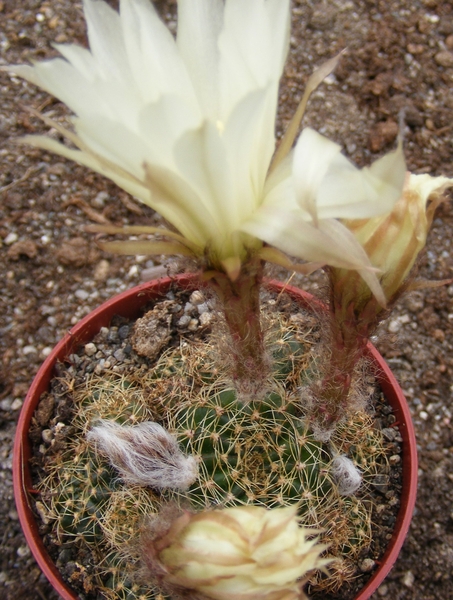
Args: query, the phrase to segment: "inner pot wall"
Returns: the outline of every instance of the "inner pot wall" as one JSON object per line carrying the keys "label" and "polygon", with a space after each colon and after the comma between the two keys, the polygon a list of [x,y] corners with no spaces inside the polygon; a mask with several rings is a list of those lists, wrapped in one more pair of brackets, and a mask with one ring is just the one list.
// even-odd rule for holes
{"label": "inner pot wall", "polygon": [[[28,433],[32,417],[42,394],[48,391],[56,363],[63,361],[81,346],[92,340],[102,327],[108,326],[113,316],[118,315],[128,318],[136,318],[148,303],[165,295],[170,288],[176,286],[182,289],[195,289],[201,285],[197,275],[186,274],[170,278],[165,278],[149,282],[133,288],[107,301],[84,318],[60,341],[40,368],[29,390],[19,417],[13,452],[13,483],[18,516],[28,544],[41,569],[63,600],[79,600],[78,596],[64,582],[56,566],[50,558],[41,538],[32,505],[33,489],[29,464],[31,449]],[[403,442],[403,484],[399,510],[392,538],[384,555],[379,562],[379,567],[354,600],[368,600],[388,574],[397,558],[409,528],[415,504],[417,484],[417,458],[415,434],[407,402],[399,385],[385,361],[376,349],[368,342],[366,352],[377,380],[388,402],[392,406]],[[284,292],[305,309],[323,309],[323,304],[308,293],[280,282],[270,281],[265,284],[269,290],[277,293]]]}

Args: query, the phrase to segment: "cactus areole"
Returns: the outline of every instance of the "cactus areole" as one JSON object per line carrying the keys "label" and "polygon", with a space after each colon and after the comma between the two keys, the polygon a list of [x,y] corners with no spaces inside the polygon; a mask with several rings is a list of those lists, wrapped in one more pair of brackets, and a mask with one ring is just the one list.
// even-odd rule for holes
{"label": "cactus areole", "polygon": [[[78,596],[63,579],[57,567],[51,559],[40,536],[33,508],[33,488],[29,463],[31,456],[31,446],[28,435],[30,424],[42,394],[48,391],[56,363],[64,360],[82,345],[90,342],[102,327],[108,326],[113,316],[118,315],[127,318],[136,318],[149,302],[161,297],[176,285],[183,290],[195,290],[199,284],[199,279],[194,275],[182,275],[174,278],[165,278],[143,284],[127,291],[106,302],[78,323],[59,343],[43,364],[32,384],[23,406],[18,423],[14,449],[13,466],[14,490],[17,509],[22,527],[31,550],[40,567],[58,594],[65,600],[77,600]],[[384,394],[394,413],[403,442],[403,476],[400,506],[392,537],[376,571],[353,600],[366,600],[373,594],[389,572],[397,558],[409,528],[415,503],[417,480],[417,460],[415,436],[408,407],[401,389],[383,358],[372,345],[368,344],[366,354]],[[318,300],[298,289],[276,282],[267,282],[266,287],[276,293],[284,292],[305,309],[315,308],[318,313],[321,307]]]}

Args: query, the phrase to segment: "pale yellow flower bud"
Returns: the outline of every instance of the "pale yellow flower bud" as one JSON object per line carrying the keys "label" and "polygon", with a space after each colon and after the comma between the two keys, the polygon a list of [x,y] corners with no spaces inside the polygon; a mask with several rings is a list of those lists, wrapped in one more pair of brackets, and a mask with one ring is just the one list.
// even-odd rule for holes
{"label": "pale yellow flower bud", "polygon": [[[408,173],[401,198],[396,203],[393,210],[385,215],[359,220],[349,220],[344,222],[364,248],[370,258],[372,265],[381,271],[380,275],[381,283],[387,300],[391,299],[398,291],[409,274],[420,252],[424,248],[428,232],[430,228],[434,211],[443,192],[449,187],[453,186],[453,180],[445,177],[432,177],[426,174],[418,175]],[[428,206],[428,199],[433,201]]]}
{"label": "pale yellow flower bud", "polygon": [[307,539],[313,532],[299,526],[296,508],[290,507],[269,510],[263,507],[251,506],[243,506],[218,510],[213,510],[191,515],[185,514],[174,521],[168,533],[154,544],[157,557],[167,574],[165,578],[172,585],[188,588],[216,600],[299,600],[305,597],[301,589],[305,578],[312,570],[321,568],[330,561],[319,556],[326,546],[315,543],[317,539]]}

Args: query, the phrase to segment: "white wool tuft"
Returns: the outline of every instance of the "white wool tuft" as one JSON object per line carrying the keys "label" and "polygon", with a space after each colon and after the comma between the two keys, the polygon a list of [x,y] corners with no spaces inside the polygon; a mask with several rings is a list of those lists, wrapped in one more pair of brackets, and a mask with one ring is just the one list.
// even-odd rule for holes
{"label": "white wool tuft", "polygon": [[339,455],[332,460],[332,473],[337,484],[340,495],[347,496],[354,494],[360,486],[362,481],[362,476],[359,470],[349,458],[344,455]]}
{"label": "white wool tuft", "polygon": [[101,453],[105,455],[124,481],[129,484],[149,487],[157,489],[173,489],[186,490],[196,480],[198,473],[198,465],[196,459],[192,456],[185,456],[181,451],[175,438],[158,423],[148,421],[132,426],[123,426],[113,421],[101,420],[87,435],[88,441],[95,444]]}

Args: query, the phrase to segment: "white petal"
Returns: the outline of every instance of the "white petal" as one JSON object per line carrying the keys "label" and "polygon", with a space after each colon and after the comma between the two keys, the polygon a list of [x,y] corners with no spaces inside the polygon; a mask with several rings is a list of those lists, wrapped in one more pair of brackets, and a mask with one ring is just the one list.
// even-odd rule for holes
{"label": "white petal", "polygon": [[223,138],[234,181],[236,197],[232,200],[237,206],[238,221],[249,217],[263,200],[266,176],[275,146],[274,130],[275,126],[275,113],[273,109],[273,91],[270,84],[267,89],[251,92],[235,107],[226,123]]}
{"label": "white petal", "polygon": [[402,193],[406,170],[403,152],[400,144],[397,150],[389,153],[376,161],[369,167],[359,170],[340,153],[333,161],[320,187],[317,202],[318,214],[319,218],[367,218],[390,212]]}
{"label": "white petal", "polygon": [[201,123],[201,115],[194,106],[186,102],[186,98],[173,94],[164,94],[156,102],[147,104],[140,112],[138,120],[138,130],[141,136],[149,146],[158,150],[156,158],[158,163],[174,168],[174,160],[173,153],[176,142],[182,137],[185,132],[198,128]]}
{"label": "white petal", "polygon": [[343,225],[334,219],[328,219],[320,221],[318,227],[309,222],[298,212],[284,212],[275,207],[262,207],[251,220],[246,222],[242,230],[261,239],[266,242],[293,256],[312,262],[319,262],[336,267],[357,270],[367,283],[380,303],[385,305],[385,297],[367,255],[352,233]]}
{"label": "white petal", "polygon": [[205,247],[211,239],[215,240],[222,236],[222,230],[217,230],[217,224],[208,210],[202,210],[202,204],[199,196],[189,184],[176,173],[168,169],[151,164],[145,164],[146,177],[145,184],[151,191],[153,208],[158,212],[169,222],[186,238],[201,247]]}
{"label": "white petal", "polygon": [[150,147],[142,137],[117,120],[105,118],[98,115],[75,120],[75,129],[80,138],[93,152],[118,165],[140,180],[144,179],[143,163],[152,159],[158,154],[158,148]]}
{"label": "white petal", "polygon": [[176,145],[174,151],[176,164],[179,172],[191,185],[197,193],[201,201],[198,211],[208,211],[217,231],[224,229],[230,232],[235,228],[236,216],[234,197],[232,197],[233,185],[232,173],[226,156],[225,147],[222,142],[221,135],[213,123],[205,121],[203,125],[197,130],[186,133]]}
{"label": "white petal", "polygon": [[305,128],[299,137],[294,151],[293,166],[293,183],[297,202],[302,209],[310,214],[313,220],[316,221],[318,217],[318,203],[319,191],[322,183],[333,160],[339,155],[341,148],[340,146],[310,128]]}
{"label": "white petal", "polygon": [[220,95],[221,99],[220,118],[225,120],[234,105],[249,92],[273,82],[276,90],[282,72],[287,50],[289,37],[289,0],[246,0],[229,0],[225,6],[224,21],[225,25],[219,38],[220,57]]}
{"label": "white petal", "polygon": [[83,165],[107,177],[116,183],[120,187],[146,204],[150,205],[151,193],[147,188],[131,176],[129,176],[121,170],[105,164],[94,156],[86,152],[72,149],[64,145],[49,137],[48,136],[26,136],[19,139],[20,143],[25,143],[29,145],[41,148],[57,154]]}
{"label": "white petal", "polygon": [[93,81],[98,75],[98,68],[93,56],[89,50],[73,44],[53,44],[54,46],[60,53],[74,68],[77,71],[81,74],[86,81]]}
{"label": "white petal", "polygon": [[173,36],[158,16],[150,0],[121,0],[120,9],[124,40],[130,70],[136,87],[140,92],[144,103],[156,101],[162,94],[175,93],[181,94],[191,101],[196,102],[193,90],[186,68],[179,53]]}
{"label": "white petal", "polygon": [[124,42],[119,14],[105,2],[97,0],[84,0],[84,13],[87,24],[89,45],[92,53],[96,61],[100,66],[105,75],[114,75],[119,78],[128,73],[127,64],[125,58]]}
{"label": "white petal", "polygon": [[179,0],[178,5],[178,22],[177,43],[180,54],[186,65],[203,112],[208,117],[215,121],[218,117],[218,70],[219,56],[218,39],[223,23],[223,0]]}

